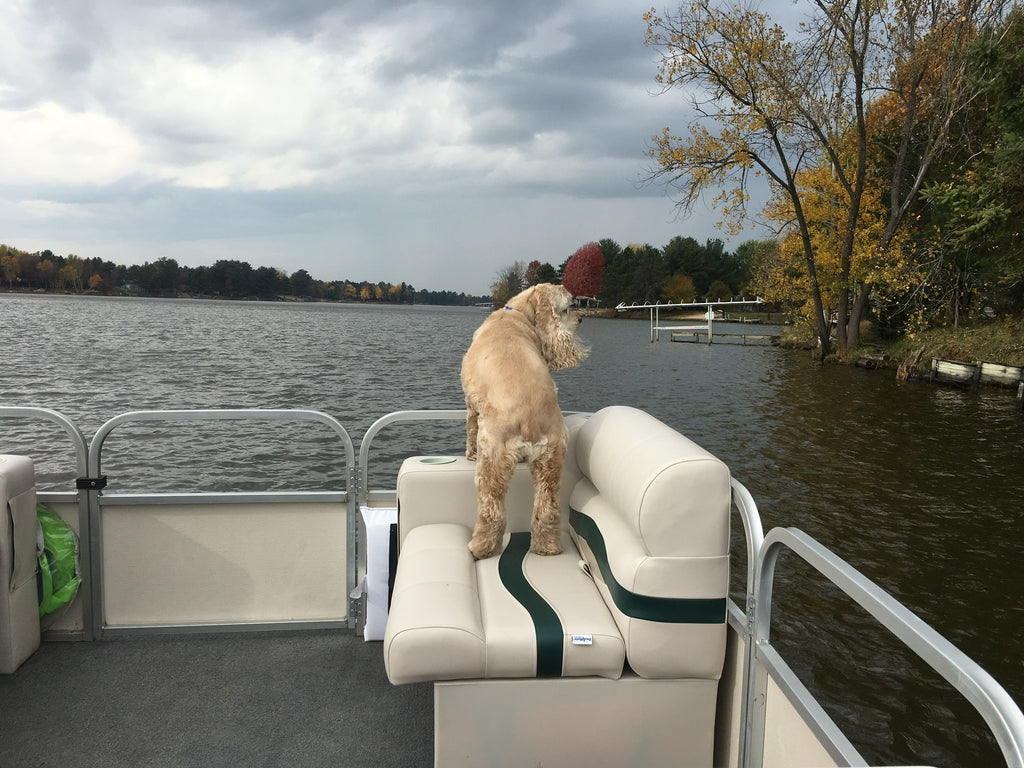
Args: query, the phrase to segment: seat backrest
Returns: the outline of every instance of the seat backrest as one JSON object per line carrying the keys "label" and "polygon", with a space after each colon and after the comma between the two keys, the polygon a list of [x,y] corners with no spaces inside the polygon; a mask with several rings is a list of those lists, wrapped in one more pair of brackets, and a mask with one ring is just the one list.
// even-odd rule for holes
{"label": "seat backrest", "polygon": [[614,406],[595,413],[580,429],[575,441],[576,461],[583,477],[574,485],[570,500],[570,528],[625,641],[628,663],[639,676],[655,678],[719,678],[724,658],[728,586],[731,479],[727,466],[701,447],[648,414],[630,407]]}

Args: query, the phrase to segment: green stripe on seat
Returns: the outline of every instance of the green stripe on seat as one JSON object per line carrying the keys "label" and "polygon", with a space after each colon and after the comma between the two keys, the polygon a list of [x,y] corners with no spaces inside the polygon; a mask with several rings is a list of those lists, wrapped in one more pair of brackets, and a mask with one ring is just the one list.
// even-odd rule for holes
{"label": "green stripe on seat", "polygon": [[564,630],[556,613],[540,594],[531,586],[524,573],[523,564],[530,547],[530,532],[512,533],[509,543],[501,555],[498,564],[499,576],[504,586],[529,613],[535,627],[537,651],[537,665],[536,676],[541,677],[559,677],[562,673],[562,662]]}
{"label": "green stripe on seat", "polygon": [[587,543],[596,559],[604,581],[617,608],[626,616],[655,622],[709,624],[725,623],[726,618],[726,598],[682,598],[658,597],[631,592],[617,582],[609,566],[606,545],[602,534],[594,520],[582,512],[570,508],[570,523],[578,535]]}

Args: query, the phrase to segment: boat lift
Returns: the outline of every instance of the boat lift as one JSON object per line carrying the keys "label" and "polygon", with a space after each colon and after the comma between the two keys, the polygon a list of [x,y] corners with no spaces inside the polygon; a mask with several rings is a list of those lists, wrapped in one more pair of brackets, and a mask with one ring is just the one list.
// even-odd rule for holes
{"label": "boat lift", "polygon": [[[627,305],[623,302],[616,306],[616,311],[650,310],[651,343],[660,340],[660,331],[702,333],[707,333],[707,344],[711,346],[713,339],[713,322],[715,309],[721,306],[754,305],[767,303],[761,298],[757,296],[753,299],[736,299],[700,302],[680,303],[631,304]],[[706,309],[705,315],[706,325],[661,326],[660,321],[660,309]]]}

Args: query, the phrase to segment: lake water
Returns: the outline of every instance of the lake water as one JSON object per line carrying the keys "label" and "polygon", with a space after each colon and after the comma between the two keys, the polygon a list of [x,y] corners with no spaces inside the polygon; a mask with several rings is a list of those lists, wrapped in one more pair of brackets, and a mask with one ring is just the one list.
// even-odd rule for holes
{"label": "lake water", "polygon": [[[809,355],[760,346],[650,342],[647,321],[586,319],[579,330],[593,351],[582,367],[555,374],[563,409],[592,411],[613,403],[644,408],[721,457],[755,497],[766,526],[797,526],[822,541],[897,597],[992,673],[1019,703],[1024,701],[1024,609],[1018,568],[1024,559],[1024,415],[1006,390],[970,392],[895,381],[891,373],[813,364]],[[127,410],[178,408],[311,408],[333,415],[357,441],[376,418],[392,410],[463,407],[458,368],[473,331],[487,314],[471,308],[262,303],[0,294],[0,404],[45,406],[66,414],[90,437],[104,421]],[[776,591],[777,645],[871,762],[975,766],[1002,764],[972,710],[882,635],[869,619],[791,559],[783,558]],[[259,431],[230,426],[146,424],[119,428],[106,443],[103,469],[115,490],[310,489],[343,485],[341,455],[325,430],[305,425],[262,425]],[[63,432],[18,421],[0,421],[0,453],[48,448],[40,462],[41,486],[64,490],[74,475]],[[438,436],[431,451],[460,452],[465,440],[460,426],[402,428],[380,451],[388,470],[371,478],[372,487],[387,486],[398,459],[428,437]],[[863,678],[857,667],[889,673],[896,681],[887,686]],[[810,638],[825,650],[797,653],[791,649]]]}

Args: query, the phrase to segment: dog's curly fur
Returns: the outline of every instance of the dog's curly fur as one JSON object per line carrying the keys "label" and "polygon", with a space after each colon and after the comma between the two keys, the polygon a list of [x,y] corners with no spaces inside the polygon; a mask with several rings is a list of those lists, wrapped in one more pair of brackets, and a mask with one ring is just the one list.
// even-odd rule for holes
{"label": "dog's curly fur", "polygon": [[585,358],[587,351],[575,333],[581,319],[572,308],[572,296],[566,288],[550,284],[538,284],[513,297],[504,308],[493,312],[477,330],[462,363],[461,378],[467,406],[467,458],[477,460],[475,476],[479,507],[478,517],[469,549],[476,558],[489,557],[500,548],[506,527],[505,495],[517,461],[528,460],[535,487],[535,496],[531,532],[531,551],[545,556],[561,552],[559,488],[568,435],[557,399],[557,390],[549,372],[576,366]]}

